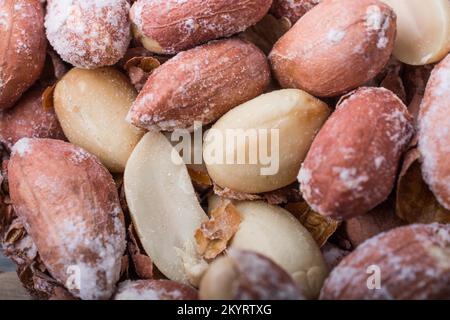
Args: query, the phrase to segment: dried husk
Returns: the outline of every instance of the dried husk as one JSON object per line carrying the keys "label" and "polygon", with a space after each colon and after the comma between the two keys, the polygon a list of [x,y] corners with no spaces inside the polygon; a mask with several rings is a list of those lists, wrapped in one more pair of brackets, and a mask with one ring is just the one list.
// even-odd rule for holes
{"label": "dried husk", "polygon": [[255,25],[249,28],[240,35],[243,38],[253,43],[261,49],[266,55],[269,54],[277,40],[287,32],[292,26],[291,22],[288,18],[284,18],[278,19],[273,16],[268,14],[260,21]]}
{"label": "dried husk", "polygon": [[134,57],[126,62],[124,67],[127,72],[132,84],[134,85],[137,91],[141,91],[148,78],[154,70],[160,66],[160,62],[156,59],[152,57]]}
{"label": "dried husk", "polygon": [[208,171],[202,171],[195,168],[188,167],[188,172],[191,179],[194,185],[194,189],[201,191],[205,191],[213,186],[213,183],[207,172]]}
{"label": "dried husk", "polygon": [[306,202],[296,202],[294,203],[290,203],[286,205],[285,209],[294,215],[300,222],[311,234],[319,246],[322,247],[327,241],[336,231],[340,225],[339,221],[321,215],[315,212],[310,208]]}
{"label": "dried husk", "polygon": [[128,235],[129,239],[127,247],[131,260],[131,262],[137,275],[139,279],[153,279],[154,276],[153,271],[153,263],[151,259],[145,253],[138,241],[138,237],[136,236],[135,231],[131,224],[128,229]]}
{"label": "dried husk", "polygon": [[205,259],[213,259],[223,252],[227,247],[228,243],[237,231],[241,221],[241,217],[235,206],[228,200],[224,200],[219,207],[215,209],[211,212],[209,221],[202,223],[201,227],[196,231],[195,238],[197,242],[197,250]]}
{"label": "dried husk", "polygon": [[422,176],[420,160],[420,153],[418,149],[411,149],[406,155],[397,185],[397,195],[396,212],[397,216],[409,223],[424,223],[426,224],[435,222],[446,223],[450,223],[450,211],[442,207],[437,200],[424,181]]}
{"label": "dried husk", "polygon": [[223,188],[214,183],[214,193],[220,197],[240,201],[252,201],[263,200],[267,202],[272,205],[279,205],[288,203],[293,202],[298,202],[302,200],[297,183],[291,185],[274,191],[258,194],[253,194],[238,192],[232,190],[228,188]]}
{"label": "dried husk", "polygon": [[403,82],[405,86],[406,96],[408,109],[413,116],[416,121],[419,113],[421,103],[425,93],[425,89],[429,78],[433,69],[434,65],[427,65],[423,66],[405,66],[403,76]]}

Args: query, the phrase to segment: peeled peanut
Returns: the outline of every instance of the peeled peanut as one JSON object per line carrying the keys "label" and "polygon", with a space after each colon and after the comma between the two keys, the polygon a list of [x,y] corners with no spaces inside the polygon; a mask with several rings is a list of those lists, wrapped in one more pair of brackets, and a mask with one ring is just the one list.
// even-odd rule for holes
{"label": "peeled peanut", "polygon": [[450,50],[450,1],[446,0],[407,0],[381,0],[393,8],[397,16],[397,36],[394,49],[394,54],[399,61],[413,65],[423,65],[433,63],[442,59]]}
{"label": "peeled peanut", "polygon": [[[223,116],[212,128],[205,138],[204,157],[209,174],[216,184],[239,192],[250,193],[261,193],[275,190],[293,183],[315,135],[325,121],[330,112],[326,104],[303,91],[295,89],[285,89],[262,95],[233,109]],[[225,159],[238,155],[240,151],[245,152],[245,162],[229,162]],[[261,157],[261,145],[268,145],[267,153],[272,160],[269,165],[265,160],[265,151]],[[237,140],[233,144],[226,136],[230,129],[237,134]],[[223,155],[221,159],[215,157],[214,150],[223,150]],[[255,141],[249,138],[251,132],[257,134]],[[255,162],[251,160],[251,153],[256,154]]]}
{"label": "peeled peanut", "polygon": [[[283,208],[271,205],[261,201],[244,201],[235,203],[236,209],[241,215],[241,222],[240,227],[231,242],[230,247],[240,249],[254,251],[266,256],[283,268],[290,274],[306,298],[316,298],[329,271],[319,248],[310,234],[300,223],[296,218]],[[216,195],[209,200],[209,211],[218,204]]]}
{"label": "peeled peanut", "polygon": [[137,94],[134,88],[126,77],[118,71],[112,68],[103,68],[92,70],[86,70],[74,68],[65,75],[55,88],[54,97],[55,110],[64,132],[69,141],[83,148],[98,157],[105,166],[112,172],[123,172],[127,161],[132,151],[144,133],[126,122],[125,118]]}
{"label": "peeled peanut", "polygon": [[196,286],[196,277],[200,275],[207,264],[197,256],[194,235],[196,231],[207,217],[198,201],[186,168],[181,158],[163,134],[155,132],[149,132],[142,139],[133,152],[127,164],[124,177],[125,194],[134,225],[144,249],[161,272],[170,279],[184,283],[190,283]]}

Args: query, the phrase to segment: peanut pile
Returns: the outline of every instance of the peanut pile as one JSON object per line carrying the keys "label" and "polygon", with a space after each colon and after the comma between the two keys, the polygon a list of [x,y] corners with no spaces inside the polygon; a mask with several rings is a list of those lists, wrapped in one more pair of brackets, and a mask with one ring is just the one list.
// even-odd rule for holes
{"label": "peanut pile", "polygon": [[450,0],[2,0],[0,4],[0,247],[15,264],[19,281],[12,273],[0,273],[0,298],[76,299],[155,300],[237,299],[242,300],[365,299],[450,299]]}

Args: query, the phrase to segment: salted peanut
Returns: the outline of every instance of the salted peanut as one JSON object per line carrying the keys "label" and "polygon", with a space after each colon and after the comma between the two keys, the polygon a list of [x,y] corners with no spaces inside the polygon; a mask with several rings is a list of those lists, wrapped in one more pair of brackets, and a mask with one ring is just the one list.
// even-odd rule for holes
{"label": "salted peanut", "polygon": [[282,87],[302,89],[316,96],[326,97],[339,95],[364,84],[378,74],[387,63],[393,50],[396,27],[396,21],[395,14],[391,8],[378,0],[331,0],[322,2],[307,13],[276,43],[271,53],[270,58],[275,75]]}
{"label": "salted peanut", "polygon": [[279,18],[285,17],[289,19],[293,25],[307,12],[316,6],[322,0],[273,0],[273,3],[270,12]]}
{"label": "salted peanut", "polygon": [[0,2],[0,110],[12,107],[26,90],[38,79],[44,67],[46,52],[46,43],[44,27],[44,12],[41,4],[35,0],[5,0]]}
{"label": "salted peanut", "polygon": [[116,187],[110,174],[97,158],[78,147],[63,141],[47,139],[34,139],[24,138],[14,145],[8,167],[9,190],[14,209],[37,248],[40,258],[53,278],[63,285],[75,296],[84,299],[109,299],[115,291],[115,286],[120,276],[121,262],[125,247],[125,234],[124,219]]}
{"label": "salted peanut", "polygon": [[69,1],[49,0],[47,4],[47,10],[45,20],[46,31],[48,40],[64,61],[78,67],[91,69],[115,64],[124,56],[131,39],[129,12],[130,6],[127,0],[73,0]]}
{"label": "salted peanut", "polygon": [[59,120],[66,136],[70,142],[82,147],[99,158],[108,169],[113,172],[123,172],[127,161],[133,149],[143,135],[143,132],[126,122],[125,118],[136,96],[136,91],[129,81],[124,75],[112,68],[102,68],[94,70],[87,70],[75,68],[66,74],[56,86],[54,93],[54,106]]}
{"label": "salted peanut", "polygon": [[197,285],[200,276],[207,266],[206,262],[202,260],[196,252],[195,233],[202,223],[207,220],[207,216],[199,204],[186,167],[178,153],[172,146],[165,136],[156,132],[149,132],[142,139],[136,147],[127,163],[124,179],[125,194],[135,229],[146,252],[160,271],[169,279],[187,284]]}
{"label": "salted peanut", "polygon": [[[290,274],[301,291],[306,298],[313,298],[317,297],[328,272],[325,262],[318,246],[310,234],[299,222],[295,217],[281,207],[273,206],[261,201],[241,201],[234,204],[242,219],[239,229],[231,241],[230,248],[254,251],[268,257]],[[215,196],[210,201],[208,210],[212,210],[219,202]]]}
{"label": "salted peanut", "polygon": [[420,0],[381,0],[393,8],[397,16],[397,35],[394,50],[394,55],[402,62],[412,65],[423,65],[433,63],[442,59],[450,50],[450,2],[447,0],[430,0],[426,1]]}
{"label": "salted peanut", "polygon": [[450,225],[436,224],[423,225],[417,224],[395,229],[372,238],[361,245],[354,251],[343,259],[339,265],[333,270],[325,283],[320,296],[321,300],[401,300],[450,299],[450,267],[449,263],[450,249]]}
{"label": "salted peanut", "polygon": [[254,45],[246,41],[238,39],[228,39],[210,43],[181,53],[176,56],[155,70],[150,77],[134,103],[127,119],[133,124],[142,128],[152,130],[172,131],[176,129],[193,128],[196,120],[205,125],[216,120],[230,109],[263,93],[270,80],[269,66],[265,55]]}
{"label": "salted peanut", "polygon": [[299,291],[290,275],[271,260],[264,256],[255,252],[243,250],[231,249],[227,255],[219,258],[212,263],[202,279],[199,290],[200,299],[205,300],[297,300],[304,299]]}
{"label": "salted peanut", "polygon": [[188,1],[170,0],[157,1],[147,0],[138,0],[132,6],[130,15],[133,26],[133,32],[135,37],[140,40],[147,50],[160,54],[174,54],[214,39],[225,38],[242,31],[255,24],[265,16],[272,4],[272,0],[250,0],[246,1],[234,0],[192,0]]}
{"label": "salted peanut", "polygon": [[450,55],[449,54],[440,64],[435,67],[428,82],[422,102],[419,115],[419,131],[418,136],[419,144],[419,148],[422,158],[422,170],[424,179],[438,200],[446,209],[450,210],[450,150],[449,148],[450,142]]}
{"label": "salted peanut", "polygon": [[45,109],[42,104],[42,100],[43,88],[33,88],[26,92],[14,107],[0,113],[0,142],[10,149],[18,141],[22,138],[42,138],[65,139],[64,134],[53,109]]}
{"label": "salted peanut", "polygon": [[295,89],[285,89],[262,95],[231,110],[216,122],[206,135],[203,153],[208,172],[213,181],[221,187],[244,193],[259,193],[272,191],[286,186],[296,181],[296,177],[302,163],[317,132],[328,117],[330,111],[326,104],[303,91]]}
{"label": "salted peanut", "polygon": [[405,106],[396,95],[384,88],[360,88],[342,99],[333,114],[325,124],[315,139],[299,173],[300,188],[304,198],[313,210],[323,215],[338,219],[348,219],[366,213],[388,198],[394,185],[400,158],[407,147],[414,133],[412,116],[408,112]]}
{"label": "salted peanut", "polygon": [[195,289],[183,284],[168,280],[137,280],[135,281],[125,281],[119,284],[117,291],[113,299],[116,300],[197,300],[198,295]]}

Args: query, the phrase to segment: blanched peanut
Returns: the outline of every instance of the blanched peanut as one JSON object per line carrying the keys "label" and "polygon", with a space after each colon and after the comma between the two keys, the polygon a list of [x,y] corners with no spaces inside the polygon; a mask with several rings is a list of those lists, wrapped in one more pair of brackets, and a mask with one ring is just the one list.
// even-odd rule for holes
{"label": "blanched peanut", "polygon": [[161,272],[170,279],[195,285],[204,268],[206,268],[206,263],[197,256],[194,235],[196,231],[207,217],[198,201],[186,168],[178,154],[163,134],[155,132],[149,132],[142,139],[133,152],[127,164],[124,177],[125,193],[131,216],[137,233],[146,252]]}
{"label": "blanched peanut", "polygon": [[134,88],[126,77],[119,72],[111,68],[104,68],[93,70],[86,70],[74,68],[68,73],[63,78],[56,86],[54,96],[54,103],[56,112],[64,132],[69,141],[83,148],[99,157],[102,162],[112,172],[123,172],[126,163],[133,149],[143,135],[143,131],[136,128],[126,122],[125,118],[132,103],[137,96]]}
{"label": "blanched peanut", "polygon": [[392,7],[397,15],[397,37],[394,50],[394,54],[396,58],[405,63],[413,65],[423,65],[433,63],[442,59],[450,50],[450,1],[446,0],[382,0]]}
{"label": "blanched peanut", "polygon": [[[306,298],[313,298],[318,296],[322,284],[328,273],[324,259],[316,243],[310,234],[295,217],[281,207],[273,206],[261,201],[244,201],[235,203],[236,209],[241,215],[241,224],[231,243],[230,247],[240,249],[255,251],[266,256],[283,268],[290,274]],[[208,210],[212,210],[219,202],[218,197],[214,196],[209,199],[209,206]]]}
{"label": "blanched peanut", "polygon": [[[295,89],[287,89],[272,92],[258,97],[231,110],[216,123],[205,137],[204,156],[208,171],[213,181],[222,187],[226,187],[238,192],[251,193],[260,193],[279,189],[294,182],[301,164],[305,157],[315,135],[329,115],[329,110],[326,104],[303,91]],[[243,155],[242,159],[238,158]]]}

